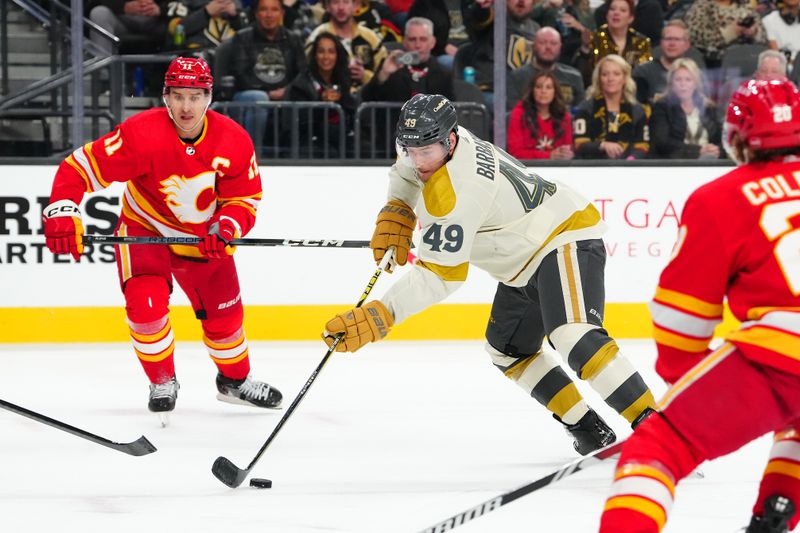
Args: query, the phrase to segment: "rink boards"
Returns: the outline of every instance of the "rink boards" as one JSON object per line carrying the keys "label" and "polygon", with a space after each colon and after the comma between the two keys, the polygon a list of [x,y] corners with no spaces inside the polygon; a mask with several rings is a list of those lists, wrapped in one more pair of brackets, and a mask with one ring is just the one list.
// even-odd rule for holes
{"label": "rink boards", "polygon": [[[40,212],[48,201],[55,166],[5,166],[0,199],[0,342],[74,342],[127,340],[127,330],[111,245],[99,245],[77,264],[70,258],[52,256],[44,247]],[[692,189],[728,171],[727,167],[563,167],[541,169],[542,178],[565,182],[593,201],[610,227],[605,239],[608,256],[606,272],[606,326],[615,337],[641,338],[649,336],[650,324],[646,304],[655,290],[659,273],[669,258],[683,204]],[[326,318],[354,304],[375,269],[369,249],[320,249],[285,247],[239,247],[236,256],[246,313],[246,331],[251,340],[296,340],[317,338]],[[264,192],[256,227],[247,237],[302,239],[370,240],[376,213],[386,199],[387,169],[383,167],[266,167],[261,168]],[[482,339],[496,284],[487,274],[472,268],[466,283],[448,300],[406,321],[392,331],[389,339]],[[83,206],[86,233],[111,234],[120,206],[120,186],[86,196]],[[200,331],[184,295],[177,289],[172,297],[172,325],[178,340],[199,339]],[[379,297],[404,271],[400,269],[378,281],[373,295]],[[731,327],[729,319],[722,327]]]}

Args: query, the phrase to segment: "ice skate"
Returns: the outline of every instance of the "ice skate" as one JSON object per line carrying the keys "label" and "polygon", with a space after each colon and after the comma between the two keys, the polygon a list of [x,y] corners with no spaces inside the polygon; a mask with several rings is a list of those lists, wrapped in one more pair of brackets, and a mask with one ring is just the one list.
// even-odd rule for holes
{"label": "ice skate", "polygon": [[631,424],[632,429],[635,430],[637,426],[650,416],[657,412],[653,408],[647,407],[637,416]]}
{"label": "ice skate", "polygon": [[788,524],[790,520],[796,512],[796,506],[791,500],[783,496],[777,495],[773,495],[766,499],[764,506],[764,515],[761,517],[753,516],[749,525],[744,533],[788,533]]}
{"label": "ice skate", "polygon": [[151,383],[148,406],[149,410],[158,414],[162,427],[166,427],[169,423],[169,413],[174,410],[178,392],[180,386],[174,375],[170,380],[160,384]]}
{"label": "ice skate", "polygon": [[573,445],[576,451],[582,455],[586,455],[592,452],[605,447],[616,441],[616,435],[612,430],[594,410],[590,409],[577,423],[572,425],[564,423],[557,415],[553,414],[553,417],[564,425],[567,431],[574,439]]}
{"label": "ice skate", "polygon": [[244,405],[250,405],[265,408],[276,408],[280,406],[282,399],[282,395],[279,390],[266,383],[254,380],[249,375],[245,379],[237,380],[225,377],[219,372],[216,379],[218,392],[217,399],[225,402]]}

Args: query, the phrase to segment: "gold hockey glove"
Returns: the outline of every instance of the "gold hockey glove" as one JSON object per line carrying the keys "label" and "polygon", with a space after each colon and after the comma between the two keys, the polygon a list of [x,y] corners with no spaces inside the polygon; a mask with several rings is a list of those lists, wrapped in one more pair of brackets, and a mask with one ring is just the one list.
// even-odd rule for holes
{"label": "gold hockey glove", "polygon": [[323,338],[329,347],[333,344],[335,336],[340,333],[344,333],[344,337],[335,348],[337,352],[355,352],[369,342],[380,340],[386,336],[394,322],[390,312],[379,300],[373,300],[359,307],[337,315],[326,323]]}
{"label": "gold hockey glove", "polygon": [[[380,211],[376,221],[376,227],[370,243],[376,264],[379,264],[389,247],[395,245],[396,249],[393,260],[399,265],[406,265],[409,251],[412,244],[412,234],[416,224],[416,216],[413,209],[400,200],[391,200]],[[386,270],[391,272],[391,268],[387,266]]]}

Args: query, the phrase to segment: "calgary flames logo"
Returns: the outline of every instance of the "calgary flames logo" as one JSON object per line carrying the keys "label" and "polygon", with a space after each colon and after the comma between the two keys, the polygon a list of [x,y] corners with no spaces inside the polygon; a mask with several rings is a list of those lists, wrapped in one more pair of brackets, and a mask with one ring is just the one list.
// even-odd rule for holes
{"label": "calgary flames logo", "polygon": [[215,177],[215,172],[211,171],[201,173],[193,177],[188,178],[181,176],[173,175],[161,181],[159,190],[163,193],[167,205],[181,223],[198,224],[206,222],[214,213],[216,206],[216,195],[214,191]]}

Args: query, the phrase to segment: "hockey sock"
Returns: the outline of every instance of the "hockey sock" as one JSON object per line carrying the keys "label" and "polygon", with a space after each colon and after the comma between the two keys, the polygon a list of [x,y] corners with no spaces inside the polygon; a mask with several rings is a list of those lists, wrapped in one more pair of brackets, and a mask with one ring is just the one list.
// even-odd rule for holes
{"label": "hockey sock", "polygon": [[550,354],[541,351],[533,355],[513,357],[503,354],[487,343],[486,348],[490,354],[494,365],[526,392],[549,410],[559,417],[564,423],[571,425],[577,423],[588,411],[588,407],[573,382],[561,367],[558,360]]}
{"label": "hockey sock", "polygon": [[664,527],[674,498],[675,485],[696,467],[700,462],[693,454],[684,440],[660,414],[653,414],[643,421],[624,446],[617,468],[610,496],[606,502],[600,525],[600,533],[657,533]]}
{"label": "hockey sock", "polygon": [[129,323],[130,332],[135,352],[143,368],[151,383],[163,383],[169,380],[175,375],[174,362],[174,338],[168,317],[164,316],[160,321],[143,324]]}
{"label": "hockey sock", "polygon": [[[773,495],[779,495],[789,498],[796,506],[800,506],[800,432],[796,429],[791,429],[776,433],[768,462],[760,484],[758,497],[753,510],[754,516],[763,516],[765,500]],[[795,512],[788,524],[790,532],[800,520],[800,512]]]}
{"label": "hockey sock", "polygon": [[163,278],[150,275],[134,276],[125,283],[124,290],[126,301],[126,311],[134,350],[145,372],[152,383],[163,383],[174,377],[174,338],[168,316],[169,286]]}
{"label": "hockey sock", "polygon": [[616,342],[608,336],[605,330],[592,325],[575,323],[563,325],[551,334],[550,339],[560,354],[566,354],[569,365],[582,379],[587,380],[594,390],[598,392],[604,400],[630,423],[634,422],[640,414],[648,408],[655,409],[656,405],[655,398],[640,375],[620,353]]}
{"label": "hockey sock", "polygon": [[248,344],[242,327],[240,326],[230,333],[226,333],[219,331],[226,322],[222,320],[204,320],[203,325],[204,333],[203,340],[210,356],[221,373],[226,377],[237,380],[246,378],[250,371]]}

